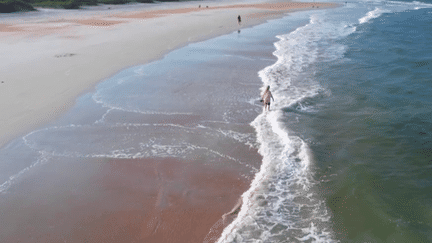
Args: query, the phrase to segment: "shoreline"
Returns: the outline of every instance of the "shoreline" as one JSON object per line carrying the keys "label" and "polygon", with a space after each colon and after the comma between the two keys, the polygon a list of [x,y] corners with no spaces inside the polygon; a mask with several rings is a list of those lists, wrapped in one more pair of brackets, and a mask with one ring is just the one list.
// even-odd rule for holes
{"label": "shoreline", "polygon": [[[214,7],[204,8],[195,8],[183,7],[192,3],[187,1],[186,5],[176,4],[174,9],[165,9],[120,13],[102,16],[93,15],[83,19],[70,18],[44,22],[27,22],[0,26],[1,45],[6,46],[5,56],[13,57],[9,60],[0,60],[4,67],[0,84],[1,110],[3,114],[0,124],[0,148],[2,148],[14,139],[42,126],[59,117],[73,106],[77,97],[93,89],[99,83],[118,72],[137,65],[142,65],[163,58],[167,53],[192,43],[206,40],[238,30],[251,27],[282,16],[289,12],[313,9],[309,6],[332,7],[336,4],[304,3],[286,2],[282,3],[242,4],[237,6],[233,3],[224,3]],[[239,27],[236,18],[238,14],[242,16],[242,23]]]}
{"label": "shoreline", "polygon": [[[0,209],[9,223],[1,227],[5,242],[20,238],[47,237],[45,241],[73,241],[102,240],[115,243],[126,237],[136,241],[181,242],[213,242],[219,238],[224,228],[234,220],[239,209],[235,204],[248,187],[263,161],[250,123],[262,110],[260,105],[251,103],[262,84],[256,72],[274,61],[272,53],[276,33],[265,25],[236,34],[238,9],[228,8],[176,14],[155,18],[139,18],[129,22],[119,15],[98,19],[76,19],[70,24],[57,26],[56,35],[72,36],[71,25],[81,30],[81,40],[88,44],[76,53],[54,54],[57,47],[52,45],[51,55],[59,62],[51,67],[58,71],[62,61],[86,66],[94,72],[83,72],[80,77],[98,75],[107,65],[120,66],[151,54],[163,47],[172,46],[176,51],[159,54],[152,64],[127,69],[95,84],[89,88],[97,87],[99,98],[96,103],[86,94],[86,102],[80,101],[62,118],[51,122],[52,129],[41,130],[26,137],[26,144],[20,147],[8,146],[0,151],[4,154],[24,154],[10,160],[21,174],[8,180],[9,186],[3,195]],[[188,38],[205,38],[227,30],[231,34],[177,49],[196,41]],[[275,17],[271,11],[254,9],[245,9],[250,15]],[[30,148],[29,154],[37,153],[33,160],[39,163],[29,169],[25,153]],[[243,22],[252,23],[246,12],[241,12]],[[52,34],[39,37],[50,44]],[[210,23],[193,22],[201,17]],[[145,15],[150,13],[129,12],[126,14]],[[219,39],[234,40],[230,43],[218,42]],[[141,33],[145,24],[150,34]],[[27,205],[16,214],[18,205]],[[63,48],[74,42],[64,41]],[[114,110],[99,104],[113,105]],[[112,52],[102,52],[111,46]],[[285,11],[276,13],[284,16]],[[149,50],[148,46],[157,47]],[[248,47],[250,41],[255,43]],[[36,80],[44,80],[39,76]]]}

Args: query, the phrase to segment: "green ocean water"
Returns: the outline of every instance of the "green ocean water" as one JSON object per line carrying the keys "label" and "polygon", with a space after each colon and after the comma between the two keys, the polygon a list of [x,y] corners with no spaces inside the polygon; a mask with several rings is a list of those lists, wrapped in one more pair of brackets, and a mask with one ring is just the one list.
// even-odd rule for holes
{"label": "green ocean water", "polygon": [[[432,242],[432,113],[430,109],[432,102],[430,94],[432,90],[432,49],[430,45],[432,38],[432,8],[425,8],[395,12],[389,11],[358,26],[355,32],[336,42],[347,47],[342,59],[314,65],[315,77],[331,94],[318,96],[303,102],[305,106],[315,107],[314,112],[298,112],[302,126],[297,127],[297,131],[305,131],[302,137],[311,141],[310,146],[313,152],[316,166],[315,178],[320,181],[320,189],[332,213],[333,228],[338,240],[342,242]],[[376,7],[385,10],[386,4]]]}

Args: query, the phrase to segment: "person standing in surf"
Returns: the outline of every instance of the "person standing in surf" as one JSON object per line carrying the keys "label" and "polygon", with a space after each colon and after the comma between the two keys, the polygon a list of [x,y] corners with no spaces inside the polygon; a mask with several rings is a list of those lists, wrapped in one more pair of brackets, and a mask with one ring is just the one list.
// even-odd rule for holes
{"label": "person standing in surf", "polygon": [[274,99],[270,91],[270,86],[267,86],[267,88],[265,92],[263,93],[262,98],[262,102],[263,100],[265,105],[264,110],[266,110],[270,111],[270,102],[272,98],[274,102]]}

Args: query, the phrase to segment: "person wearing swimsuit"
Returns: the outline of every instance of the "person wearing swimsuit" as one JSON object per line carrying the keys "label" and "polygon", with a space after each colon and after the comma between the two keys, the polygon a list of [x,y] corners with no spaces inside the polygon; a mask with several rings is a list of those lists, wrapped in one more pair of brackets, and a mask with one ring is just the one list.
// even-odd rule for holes
{"label": "person wearing swimsuit", "polygon": [[270,86],[267,86],[267,88],[265,92],[264,92],[262,96],[262,100],[263,100],[265,105],[264,109],[270,111],[270,102],[272,98],[274,102],[274,99],[270,91]]}

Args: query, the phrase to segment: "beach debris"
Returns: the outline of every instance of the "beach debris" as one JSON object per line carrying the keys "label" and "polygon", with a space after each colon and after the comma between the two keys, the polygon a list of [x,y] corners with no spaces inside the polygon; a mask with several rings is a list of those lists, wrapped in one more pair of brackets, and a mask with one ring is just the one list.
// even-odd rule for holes
{"label": "beach debris", "polygon": [[65,57],[70,57],[75,55],[77,54],[71,53],[67,53],[63,54],[55,55],[56,58]]}

